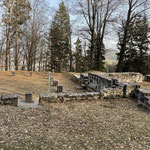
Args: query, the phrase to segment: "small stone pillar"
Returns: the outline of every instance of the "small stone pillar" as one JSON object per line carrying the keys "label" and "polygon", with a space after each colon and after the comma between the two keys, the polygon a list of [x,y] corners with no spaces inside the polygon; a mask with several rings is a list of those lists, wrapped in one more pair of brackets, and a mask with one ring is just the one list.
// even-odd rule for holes
{"label": "small stone pillar", "polygon": [[53,86],[58,86],[58,81],[53,81]]}
{"label": "small stone pillar", "polygon": [[28,103],[32,103],[33,102],[32,99],[32,93],[31,92],[27,92],[25,95],[25,101]]}
{"label": "small stone pillar", "polygon": [[12,76],[15,76],[16,74],[16,72],[12,72]]}
{"label": "small stone pillar", "polygon": [[57,85],[57,90],[58,94],[59,92],[63,92],[63,86],[59,85]]}
{"label": "small stone pillar", "polygon": [[32,72],[30,72],[30,76],[32,76]]}

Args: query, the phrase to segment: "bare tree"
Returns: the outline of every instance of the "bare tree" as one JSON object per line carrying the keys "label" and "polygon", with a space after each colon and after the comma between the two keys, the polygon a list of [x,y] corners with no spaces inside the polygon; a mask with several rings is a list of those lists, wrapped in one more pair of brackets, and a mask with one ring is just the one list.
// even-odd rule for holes
{"label": "bare tree", "polygon": [[117,0],[78,0],[78,3],[81,9],[80,13],[81,12],[85,20],[87,26],[88,27],[81,30],[84,31],[89,35],[90,39],[90,46],[91,44],[90,51],[90,64],[92,69],[94,64],[93,58],[94,59],[95,41],[98,40],[98,58],[97,62],[99,63],[100,59],[100,56],[102,51],[102,47],[107,25],[114,20],[112,17],[113,14],[119,5],[121,3]]}
{"label": "bare tree", "polygon": [[6,30],[6,52],[5,50],[6,55],[4,56],[6,56],[5,61],[5,69],[7,72],[8,68],[8,57],[10,49],[10,36],[12,24],[12,13],[15,1],[16,0],[8,0],[10,1],[6,0],[3,0],[3,7],[5,7],[5,10],[2,21],[1,22],[1,23],[4,22],[8,25],[5,26],[7,27]]}
{"label": "bare tree", "polygon": [[[49,19],[47,15],[50,13],[49,8],[46,2],[47,1],[39,0],[33,0],[32,2],[32,6],[31,19],[28,23],[26,28],[25,29],[24,34],[25,32],[25,41],[24,45],[25,45],[24,49],[24,53],[26,60],[27,66],[27,70],[36,70],[36,64],[39,63],[38,60],[39,58],[42,62],[42,56],[38,55],[40,54],[42,55],[44,54],[40,51],[44,48],[41,48],[41,41],[43,41],[45,32],[46,32],[48,27],[48,26],[46,25],[50,23]],[[40,61],[40,65],[42,64]]]}

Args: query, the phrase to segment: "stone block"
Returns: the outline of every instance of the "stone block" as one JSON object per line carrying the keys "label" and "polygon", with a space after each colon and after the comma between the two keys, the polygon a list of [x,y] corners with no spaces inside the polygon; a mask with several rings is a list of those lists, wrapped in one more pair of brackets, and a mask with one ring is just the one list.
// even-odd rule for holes
{"label": "stone block", "polygon": [[30,72],[30,76],[32,76],[32,74],[34,73]]}
{"label": "stone block", "polygon": [[6,105],[12,105],[17,106],[18,102],[19,95],[17,94],[6,94],[8,95],[3,95],[2,94],[0,103]]}
{"label": "stone block", "polygon": [[57,85],[57,90],[58,94],[59,92],[63,92],[63,86],[59,85]]}
{"label": "stone block", "polygon": [[28,103],[33,103],[32,98],[32,93],[31,92],[27,92],[25,95],[25,101]]}
{"label": "stone block", "polygon": [[58,81],[53,81],[53,86],[57,86],[58,85]]}

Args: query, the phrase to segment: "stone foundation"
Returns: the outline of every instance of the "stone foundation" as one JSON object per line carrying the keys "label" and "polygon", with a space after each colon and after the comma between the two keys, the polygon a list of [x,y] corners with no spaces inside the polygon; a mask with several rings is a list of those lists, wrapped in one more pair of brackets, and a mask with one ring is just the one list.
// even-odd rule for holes
{"label": "stone foundation", "polygon": [[5,95],[2,95],[0,100],[0,104],[7,105],[12,105],[17,106],[18,102],[19,95],[17,94],[9,94]]}
{"label": "stone foundation", "polygon": [[99,92],[105,88],[110,88],[120,86],[116,83],[118,82],[110,78],[100,74],[89,73],[88,76],[88,83],[89,81],[88,87],[89,91],[90,89],[94,91]]}
{"label": "stone foundation", "polygon": [[142,74],[138,73],[131,72],[127,72],[125,73],[108,73],[108,76],[111,78],[116,79],[120,82],[137,83],[139,83],[143,81],[144,80],[144,76]]}
{"label": "stone foundation", "polygon": [[82,100],[87,101],[85,100],[91,101],[100,99],[100,93],[98,92],[88,92],[84,93],[57,93],[45,94],[41,94],[39,99],[41,100],[39,101],[46,101],[50,103],[55,102],[60,102],[75,101],[84,101]]}

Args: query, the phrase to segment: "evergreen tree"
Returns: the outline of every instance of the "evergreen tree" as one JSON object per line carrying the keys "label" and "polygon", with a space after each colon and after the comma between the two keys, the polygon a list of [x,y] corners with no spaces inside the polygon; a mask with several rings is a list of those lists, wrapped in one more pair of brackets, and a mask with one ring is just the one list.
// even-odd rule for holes
{"label": "evergreen tree", "polygon": [[134,38],[135,44],[137,48],[137,60],[136,67],[137,71],[141,73],[145,73],[145,72],[147,69],[146,63],[148,56],[147,58],[149,48],[150,40],[149,41],[150,28],[148,22],[147,17],[146,15],[142,16],[140,15],[136,17],[135,21],[134,34]]}
{"label": "evergreen tree", "polygon": [[[134,67],[133,64],[134,66],[134,59],[135,61],[134,57],[136,56],[136,50],[134,49],[133,40],[133,31],[134,25],[132,21],[128,26],[128,31],[126,37],[126,47],[124,51],[124,55],[123,59],[121,63],[122,63],[122,68],[120,68],[120,71],[123,72],[133,71]],[[118,59],[119,60],[121,55],[122,49],[122,45],[124,38],[123,40],[124,36],[124,32],[126,23],[126,21],[122,21],[122,26],[119,28],[118,32],[118,36],[119,40],[117,45],[119,50],[119,53],[117,53]]]}
{"label": "evergreen tree", "polygon": [[[124,57],[122,61],[122,67],[120,71],[125,72],[132,72],[130,71],[144,73],[145,69],[147,68],[146,65],[146,59],[148,54],[149,44],[150,44],[148,35],[149,35],[150,32],[149,27],[146,16],[144,16],[144,17],[139,15],[135,17],[134,18],[130,23],[128,27],[128,30],[126,38],[126,48],[124,52]],[[122,26],[119,28],[118,35],[119,40],[118,45],[119,53],[117,53],[118,59],[119,60],[121,55],[121,51],[123,40],[123,35],[125,28],[126,21],[122,21]]]}
{"label": "evergreen tree", "polygon": [[76,42],[75,43],[76,47],[75,52],[75,71],[77,72],[81,72],[83,69],[83,62],[82,49],[82,45],[80,44],[82,44],[80,39],[78,38]]}
{"label": "evergreen tree", "polygon": [[101,71],[104,71],[105,69],[104,64],[105,66],[105,56],[106,52],[104,43],[102,41],[101,43],[101,38],[99,34],[98,33],[95,44],[94,57],[94,67],[95,65],[94,69]]}
{"label": "evergreen tree", "polygon": [[69,67],[69,60],[71,52],[69,51],[71,51],[70,47],[71,31],[70,18],[66,7],[63,1],[62,1],[59,6],[59,10],[56,13],[53,21],[52,22],[50,30],[50,36],[51,54],[51,62],[52,68],[55,68],[55,71],[59,71],[58,72],[62,71],[66,71]]}

